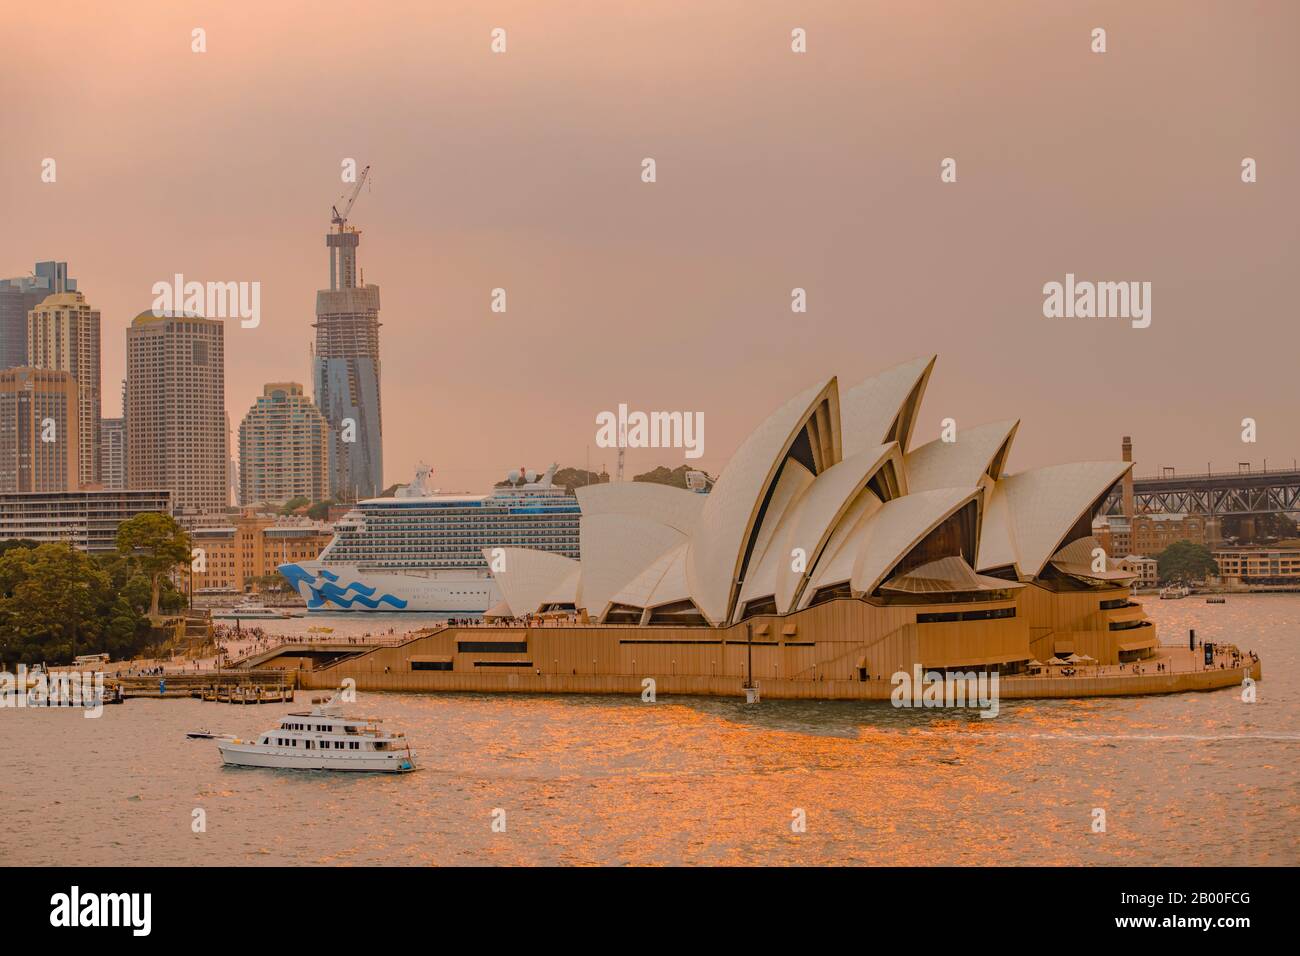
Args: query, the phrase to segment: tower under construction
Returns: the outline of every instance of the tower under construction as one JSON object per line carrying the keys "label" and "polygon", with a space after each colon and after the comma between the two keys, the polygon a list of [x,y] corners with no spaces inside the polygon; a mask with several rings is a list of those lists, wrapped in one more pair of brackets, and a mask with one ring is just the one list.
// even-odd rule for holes
{"label": "tower under construction", "polygon": [[316,404],[330,425],[330,494],[338,500],[353,500],[376,496],[383,487],[382,428],[380,393],[379,323],[380,291],[376,285],[358,284],[356,255],[361,233],[347,224],[347,217],[369,174],[368,166],[362,172],[343,211],[333,208],[333,230],[325,237],[330,259],[330,287],[317,292],[313,376]]}

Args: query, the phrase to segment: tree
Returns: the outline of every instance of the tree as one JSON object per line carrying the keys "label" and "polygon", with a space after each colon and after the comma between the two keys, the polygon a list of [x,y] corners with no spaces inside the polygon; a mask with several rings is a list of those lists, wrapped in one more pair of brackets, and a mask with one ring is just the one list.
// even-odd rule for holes
{"label": "tree", "polygon": [[1207,576],[1219,574],[1219,568],[1208,548],[1202,545],[1187,541],[1180,541],[1169,545],[1158,557],[1158,574],[1162,583],[1173,583],[1186,584],[1198,580],[1204,580]]}
{"label": "tree", "polygon": [[1221,520],[1222,533],[1225,538],[1237,540],[1241,543],[1251,543],[1264,542],[1290,538],[1297,534],[1297,523],[1290,516],[1280,513],[1265,513],[1256,515],[1225,515]]}
{"label": "tree", "polygon": [[288,589],[288,583],[284,577],[278,573],[271,573],[253,577],[250,582],[258,593],[281,593]]}
{"label": "tree", "polygon": [[[77,653],[99,645],[101,618],[113,595],[108,576],[99,565],[85,554],[61,543],[47,543],[32,549],[13,549],[0,556],[0,638],[5,659],[13,656],[30,663],[42,660],[69,660]],[[84,637],[79,647],[78,636]]]}
{"label": "tree", "polygon": [[298,509],[310,504],[310,498],[299,496],[291,499],[284,504],[280,510],[280,514],[284,516],[292,515]]}
{"label": "tree", "polygon": [[158,619],[162,579],[178,565],[187,564],[192,560],[190,537],[170,515],[156,512],[146,512],[135,516],[119,525],[117,539],[118,552],[127,558],[149,578],[151,590],[149,615],[151,619]]}
{"label": "tree", "polygon": [[313,503],[308,510],[307,516],[315,520],[323,520],[328,517],[329,509],[335,502],[329,498]]}
{"label": "tree", "polygon": [[660,466],[648,472],[634,476],[633,480],[639,482],[645,482],[663,484],[683,489],[688,489],[687,478],[688,472],[698,470],[686,465],[682,465],[672,469]]}

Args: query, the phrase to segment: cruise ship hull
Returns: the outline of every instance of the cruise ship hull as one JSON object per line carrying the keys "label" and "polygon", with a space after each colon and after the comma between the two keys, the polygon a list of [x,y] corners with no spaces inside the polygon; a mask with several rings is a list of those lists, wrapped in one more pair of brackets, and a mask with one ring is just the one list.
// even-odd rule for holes
{"label": "cruise ship hull", "polygon": [[315,561],[283,564],[278,570],[299,591],[309,611],[331,613],[348,611],[384,613],[403,612],[482,613],[501,600],[499,590],[487,571],[423,570],[376,571],[352,565],[330,564]]}

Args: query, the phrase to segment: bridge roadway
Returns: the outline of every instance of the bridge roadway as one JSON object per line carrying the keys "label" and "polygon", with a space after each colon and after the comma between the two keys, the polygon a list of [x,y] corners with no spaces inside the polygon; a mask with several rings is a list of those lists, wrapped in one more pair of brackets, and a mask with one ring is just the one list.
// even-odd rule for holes
{"label": "bridge roadway", "polygon": [[[1176,514],[1183,513],[1215,516],[1273,514],[1281,513],[1300,514],[1300,469],[1142,477],[1134,478],[1134,509],[1138,515]],[[1115,485],[1100,512],[1105,515],[1122,514],[1121,485]]]}

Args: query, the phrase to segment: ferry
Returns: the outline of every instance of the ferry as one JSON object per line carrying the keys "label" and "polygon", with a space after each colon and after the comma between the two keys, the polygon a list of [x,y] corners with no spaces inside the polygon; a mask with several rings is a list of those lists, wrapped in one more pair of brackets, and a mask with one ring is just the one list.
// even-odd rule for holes
{"label": "ferry", "polygon": [[393,497],[364,500],[335,524],[335,537],[316,560],[282,564],[278,571],[299,591],[309,612],[416,612],[481,613],[502,600],[498,587],[491,575],[482,549],[520,547],[547,551],[578,560],[580,508],[575,495],[552,483],[558,465],[553,464],[540,478],[534,472],[511,471],[508,483],[485,495],[444,494],[429,487],[430,470],[421,464],[412,483],[399,488]]}
{"label": "ferry", "polygon": [[225,737],[218,738],[218,749],[226,765],[270,768],[330,770],[360,772],[408,772],[415,769],[415,755],[403,733],[383,730],[379,718],[352,718],[343,716],[340,695],[337,691],[330,699],[314,698],[311,711],[291,713],[285,716],[278,727],[264,733],[256,740]]}
{"label": "ferry", "polygon": [[1159,595],[1159,600],[1176,600],[1183,599],[1191,595],[1191,589],[1184,586],[1174,586],[1170,585],[1160,590]]}
{"label": "ferry", "polygon": [[290,610],[270,608],[258,603],[247,601],[243,601],[233,607],[215,610],[212,615],[213,619],[228,620],[285,619],[302,616],[301,612],[296,614]]}

